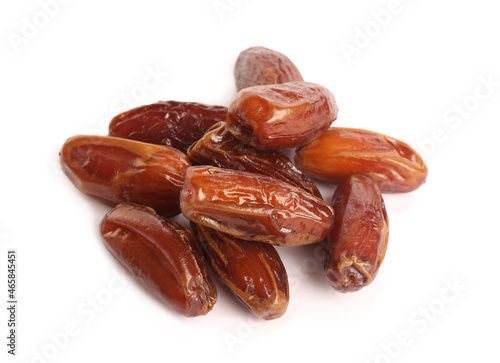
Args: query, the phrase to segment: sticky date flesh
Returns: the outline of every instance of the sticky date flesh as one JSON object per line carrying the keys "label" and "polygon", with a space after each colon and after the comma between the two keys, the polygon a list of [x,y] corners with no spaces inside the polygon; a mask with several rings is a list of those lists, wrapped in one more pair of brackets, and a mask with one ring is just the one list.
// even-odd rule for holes
{"label": "sticky date flesh", "polygon": [[130,202],[146,205],[151,207],[164,216],[173,216],[180,213],[179,196],[183,184],[185,172],[191,164],[186,155],[176,149],[130,140],[106,136],[91,136],[79,135],[68,139],[64,144],[60,153],[60,161],[62,169],[71,181],[81,192],[114,206],[123,202]]}
{"label": "sticky date flesh", "polygon": [[197,246],[192,232],[172,221],[168,221],[157,214],[151,208],[135,204],[125,203],[119,205],[105,215],[100,226],[103,243],[113,256],[147,289],[164,303],[174,309],[180,314],[187,316],[194,316],[205,315],[212,309],[217,297],[216,289],[208,268]]}
{"label": "sticky date flesh", "polygon": [[240,53],[235,64],[234,75],[238,92],[244,88],[260,85],[276,84],[295,81],[303,81],[303,77],[296,66],[288,57],[281,53],[261,46],[257,46],[248,48]]}
{"label": "sticky date flesh", "polygon": [[194,102],[184,102],[172,101],[162,101],[152,104],[137,107],[115,116],[111,121],[109,127],[109,135],[161,145],[166,145],[180,150],[185,153],[192,144],[201,138],[206,131],[213,125],[226,119],[227,107],[210,105]]}
{"label": "sticky date flesh", "polygon": [[332,127],[310,143],[296,150],[295,163],[303,172],[312,177],[335,183],[339,183],[355,174],[362,174],[370,176],[379,187],[382,192],[410,192],[420,187],[426,181],[428,170],[421,156],[407,144],[394,138],[378,133],[366,130],[349,128]]}
{"label": "sticky date flesh", "polygon": [[321,199],[316,197],[300,188],[276,180],[267,176],[251,173],[206,166],[193,166],[188,169],[181,195],[181,207],[183,215],[189,220],[234,236],[239,238],[279,245],[291,246],[308,244],[318,242],[327,236],[333,226],[333,209]]}
{"label": "sticky date flesh", "polygon": [[322,199],[322,197],[314,181],[304,175],[292,162],[284,153],[276,150],[259,150],[239,141],[227,129],[224,121],[215,125],[196,143],[189,148],[187,155],[194,165],[212,165],[218,167],[243,171],[255,173],[269,176],[281,181],[286,182],[301,188],[314,195]]}
{"label": "sticky date flesh", "polygon": [[226,123],[229,130],[236,138],[258,149],[281,149],[297,147],[305,144],[317,137],[328,128],[337,117],[338,109],[335,98],[326,87],[312,83],[304,82],[290,82],[281,84],[250,87],[242,90],[236,95],[229,108]]}
{"label": "sticky date flesh", "polygon": [[339,185],[332,198],[332,205],[335,211],[335,220],[334,227],[329,237],[323,244],[325,248],[325,270],[326,276],[332,287],[341,292],[352,292],[357,291],[371,283],[377,274],[387,249],[389,232],[389,223],[384,202],[378,187],[370,178],[362,175],[356,175],[349,178]]}
{"label": "sticky date flesh", "polygon": [[198,224],[193,224],[198,242],[207,262],[215,273],[238,299],[257,317],[268,320],[279,318],[285,313],[288,306],[289,298],[288,280],[285,268],[274,246],[264,243],[243,240]]}

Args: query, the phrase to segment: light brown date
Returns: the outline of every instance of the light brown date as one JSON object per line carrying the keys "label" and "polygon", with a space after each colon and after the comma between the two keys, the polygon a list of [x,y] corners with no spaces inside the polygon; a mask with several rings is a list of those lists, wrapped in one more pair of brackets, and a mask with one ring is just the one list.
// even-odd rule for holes
{"label": "light brown date", "polygon": [[218,167],[250,172],[270,176],[276,179],[299,187],[307,191],[320,198],[322,198],[321,194],[314,182],[300,171],[284,153],[276,150],[259,150],[239,141],[227,129],[224,121],[215,125],[196,143],[189,148],[187,155],[193,164],[204,165],[212,165]]}
{"label": "light brown date", "polygon": [[239,55],[235,64],[234,73],[237,90],[239,91],[244,88],[260,85],[276,84],[294,81],[303,81],[303,77],[296,66],[288,57],[281,53],[261,46],[255,46],[242,51]]}
{"label": "light brown date", "polygon": [[236,95],[229,108],[226,122],[228,130],[238,139],[258,149],[281,149],[297,147],[305,144],[317,137],[328,128],[337,117],[338,109],[334,96],[326,87],[312,83],[304,82],[290,82],[281,84],[250,87],[242,90]]}
{"label": "light brown date", "polygon": [[181,207],[183,215],[191,221],[243,239],[269,243],[276,245],[296,246],[318,242],[327,236],[333,226],[333,211],[332,207],[319,198],[299,188],[264,175],[206,166],[193,166],[188,169],[181,195]]}
{"label": "light brown date", "polygon": [[297,166],[309,176],[329,181],[335,183],[339,183],[354,174],[362,174],[370,176],[379,187],[382,192],[410,192],[420,187],[426,181],[428,170],[421,156],[407,144],[394,138],[378,133],[366,130],[348,128],[332,127],[310,143],[297,149],[294,160]]}
{"label": "light brown date", "polygon": [[83,193],[112,205],[124,202],[130,202],[146,205],[151,207],[164,216],[172,216],[180,213],[179,196],[182,186],[186,170],[191,164],[186,155],[173,148],[124,139],[106,136],[93,136],[79,135],[68,139],[64,144],[60,153],[60,161],[62,169],[74,185]]}
{"label": "light brown date", "polygon": [[174,222],[169,221],[159,216],[151,208],[135,204],[125,203],[117,206],[104,217],[100,226],[103,241],[106,247],[115,258],[144,286],[161,301],[183,315],[191,317],[205,315],[212,309],[217,297],[216,289],[208,268],[197,246],[192,233]]}
{"label": "light brown date", "polygon": [[279,318],[286,312],[289,300],[288,278],[285,268],[274,246],[264,243],[243,240],[195,223],[195,234],[208,263],[215,273],[238,299],[257,317],[268,320]]}
{"label": "light brown date", "polygon": [[162,145],[166,145],[180,150],[185,153],[192,144],[202,137],[205,131],[218,122],[225,121],[227,113],[227,107],[210,105],[194,102],[184,102],[169,100],[171,101],[162,101],[152,104],[137,107],[122,113],[114,117],[111,121],[109,127],[109,135]]}
{"label": "light brown date", "polygon": [[342,292],[354,292],[370,284],[374,279],[385,256],[388,243],[389,229],[389,223],[383,199],[378,187],[369,177],[361,175],[355,175],[342,182],[336,190],[332,199],[332,205],[335,211],[335,221],[333,230],[327,240],[323,244],[326,252],[325,267],[326,278],[335,289]]}

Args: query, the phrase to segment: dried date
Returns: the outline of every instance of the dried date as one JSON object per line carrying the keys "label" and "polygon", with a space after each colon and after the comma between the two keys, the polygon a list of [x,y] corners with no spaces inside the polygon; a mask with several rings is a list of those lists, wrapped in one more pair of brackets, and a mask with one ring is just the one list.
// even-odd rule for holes
{"label": "dried date", "polygon": [[238,139],[258,149],[281,149],[297,147],[303,145],[317,137],[328,128],[337,117],[338,109],[334,96],[326,87],[308,82],[289,82],[281,84],[251,87],[241,90],[236,96],[230,105],[226,121],[228,130]]}
{"label": "dried date", "polygon": [[227,107],[202,104],[203,103],[174,101],[161,101],[153,104],[137,107],[122,113],[114,117],[111,121],[109,127],[109,135],[131,139],[161,145],[166,145],[178,149],[183,152],[187,151],[188,147],[198,140],[209,128],[218,122],[225,121],[227,113]]}
{"label": "dried date", "polygon": [[69,179],[81,192],[112,205],[124,202],[130,202],[146,205],[151,207],[164,216],[172,216],[180,213],[179,196],[182,186],[186,170],[191,164],[186,155],[174,148],[107,136],[93,136],[79,135],[68,139],[64,144],[60,153],[60,161],[62,169]]}
{"label": "dried date", "polygon": [[382,192],[410,192],[420,187],[426,181],[428,170],[421,156],[407,144],[394,138],[378,133],[366,130],[334,127],[328,130],[310,143],[296,150],[295,163],[303,172],[312,177],[329,181],[335,183],[339,183],[354,174],[362,174],[370,176],[377,184]]}
{"label": "dried date", "polygon": [[281,53],[261,46],[255,46],[242,51],[239,55],[235,64],[234,73],[237,90],[239,91],[244,88],[260,85],[276,84],[295,81],[303,81],[303,77],[296,66],[288,57]]}
{"label": "dried date", "polygon": [[296,246],[318,242],[327,236],[333,226],[333,211],[332,207],[319,198],[297,187],[276,180],[267,176],[251,173],[205,166],[194,166],[188,168],[181,195],[181,207],[183,215],[192,222],[198,223],[242,239],[264,242],[276,245]]}
{"label": "dried date", "polygon": [[144,286],[154,295],[167,305],[171,307],[181,314],[190,317],[204,315],[208,313],[216,302],[217,295],[216,288],[206,264],[191,232],[174,222],[166,220],[154,212],[151,208],[135,204],[125,203],[117,206],[105,216],[101,223],[100,228],[103,242],[112,255]]}
{"label": "dried date", "polygon": [[335,211],[335,221],[333,231],[324,244],[326,254],[325,265],[325,271],[327,279],[336,290],[343,292],[354,292],[370,284],[377,274],[387,249],[389,232],[389,222],[384,202],[378,187],[369,177],[361,175],[354,175],[340,184],[336,190],[332,199],[332,205]]}
{"label": "dried date", "polygon": [[191,146],[188,150],[187,155],[193,164],[204,165],[212,165],[218,167],[250,172],[270,176],[278,180],[289,183],[303,189],[320,198],[322,197],[314,181],[304,175],[292,162],[284,153],[276,150],[259,150],[239,141],[227,129],[224,121],[215,125],[196,143]]}
{"label": "dried date", "polygon": [[255,316],[268,320],[279,318],[286,312],[289,300],[288,280],[286,270],[274,246],[264,243],[243,240],[198,224],[194,224],[196,237],[206,259],[211,268],[230,290]]}

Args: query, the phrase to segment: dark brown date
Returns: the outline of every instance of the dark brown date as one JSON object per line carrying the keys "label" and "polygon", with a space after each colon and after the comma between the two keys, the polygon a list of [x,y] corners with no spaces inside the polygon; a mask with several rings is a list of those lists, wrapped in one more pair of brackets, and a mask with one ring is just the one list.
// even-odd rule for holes
{"label": "dark brown date", "polygon": [[227,129],[224,121],[215,125],[196,143],[189,148],[187,155],[193,164],[204,165],[212,165],[218,167],[250,172],[270,176],[276,179],[299,187],[320,198],[322,198],[321,194],[313,181],[301,172],[284,153],[274,150],[259,150],[239,141]]}
{"label": "dark brown date", "polygon": [[64,144],[60,153],[60,161],[62,169],[74,185],[83,193],[112,205],[124,202],[130,202],[146,205],[151,207],[164,216],[172,216],[180,213],[179,196],[186,170],[191,164],[186,155],[174,148],[107,136],[93,136],[79,135],[68,139]]}
{"label": "dark brown date", "polygon": [[369,177],[361,175],[355,175],[342,182],[336,190],[332,199],[332,205],[335,211],[335,221],[332,233],[324,244],[326,253],[325,266],[325,271],[327,279],[336,290],[343,292],[354,292],[371,283],[377,274],[385,255],[388,243],[389,229],[389,223],[383,199],[378,187]]}
{"label": "dark brown date", "polygon": [[243,240],[200,225],[195,224],[195,234],[208,263],[217,276],[221,279],[230,290],[255,316],[268,320],[279,318],[286,312],[289,300],[288,278],[285,268],[274,246],[263,243]]}
{"label": "dark brown date", "polygon": [[251,173],[205,166],[196,166],[188,168],[181,195],[181,208],[184,216],[191,221],[243,239],[264,242],[276,245],[296,246],[318,242],[327,236],[333,226],[333,209],[321,199],[299,188],[267,176]]}
{"label": "dark brown date", "polygon": [[303,145],[314,139],[327,129],[337,117],[338,110],[335,98],[329,90],[321,85],[305,82],[290,82],[281,84],[251,87],[241,90],[232,102],[228,110],[227,121],[227,128],[238,139],[258,149],[280,149],[291,148]]}
{"label": "dark brown date", "polygon": [[241,52],[238,57],[235,65],[234,72],[237,90],[239,91],[244,88],[260,85],[276,84],[295,81],[303,81],[303,77],[296,66],[288,57],[281,53],[261,46],[255,46],[247,49]]}
{"label": "dark brown date", "polygon": [[137,107],[115,116],[111,121],[109,127],[109,135],[162,145],[166,145],[180,150],[185,153],[189,146],[195,142],[213,125],[221,121],[225,121],[227,113],[227,108],[222,106],[215,106],[192,102],[166,101],[161,101],[153,104]]}
{"label": "dark brown date", "polygon": [[161,217],[150,208],[135,204],[124,203],[117,206],[103,218],[100,228],[104,244],[114,257],[144,286],[153,294],[163,302],[181,314],[190,317],[204,315],[210,311],[215,303],[217,297],[216,288],[212,279],[207,265],[198,249],[192,233],[174,222],[169,221]]}
{"label": "dark brown date", "polygon": [[335,183],[339,183],[355,174],[362,174],[370,176],[379,187],[382,192],[410,192],[420,187],[426,181],[428,169],[420,155],[406,143],[385,135],[367,130],[333,127],[308,144],[296,150],[295,163],[306,175]]}

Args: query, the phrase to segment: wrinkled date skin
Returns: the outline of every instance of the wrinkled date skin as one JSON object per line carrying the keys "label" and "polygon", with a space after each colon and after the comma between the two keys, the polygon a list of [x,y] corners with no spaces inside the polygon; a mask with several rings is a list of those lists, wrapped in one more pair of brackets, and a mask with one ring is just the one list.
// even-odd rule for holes
{"label": "wrinkled date skin", "polygon": [[339,183],[354,174],[362,174],[370,176],[377,184],[382,192],[410,192],[420,187],[426,181],[428,170],[421,156],[407,144],[391,137],[367,130],[334,127],[328,130],[310,143],[296,150],[295,163],[307,175],[335,183]]}
{"label": "wrinkled date skin", "polygon": [[205,315],[212,309],[217,297],[216,288],[207,265],[198,249],[192,233],[175,222],[171,222],[159,216],[151,208],[135,204],[124,203],[117,206],[104,217],[100,226],[103,242],[112,255],[144,286],[164,303],[183,315],[190,317]]}
{"label": "wrinkled date skin", "polygon": [[370,178],[362,175],[357,175],[349,178],[339,185],[332,199],[332,204],[335,211],[335,223],[332,233],[324,244],[326,253],[325,268],[326,276],[333,288],[341,292],[353,292],[359,290],[373,281],[385,256],[388,243],[389,229],[389,223],[383,199],[378,187]]}
{"label": "wrinkled date skin", "polygon": [[234,73],[237,90],[239,91],[244,88],[260,85],[277,84],[296,81],[303,81],[303,77],[296,66],[288,57],[281,53],[264,47],[258,46],[248,48],[240,53],[235,64]]}
{"label": "wrinkled date skin", "polygon": [[187,155],[193,164],[204,165],[212,165],[218,167],[250,172],[260,174],[267,175],[281,181],[297,186],[318,197],[322,198],[321,194],[314,182],[300,171],[284,153],[274,150],[259,150],[241,142],[237,139],[227,130],[225,122],[222,122],[215,125],[196,143],[189,148]]}
{"label": "wrinkled date skin", "polygon": [[333,226],[333,209],[321,199],[316,197],[300,188],[276,180],[267,176],[251,173],[205,166],[194,166],[187,170],[186,177],[181,194],[181,207],[183,215],[191,221],[243,239],[269,243],[276,245],[296,246],[319,242],[327,236]]}
{"label": "wrinkled date skin", "polygon": [[305,144],[317,137],[328,128],[337,117],[338,109],[334,95],[326,88],[320,85],[306,82],[290,82],[281,84],[251,87],[241,90],[235,97],[228,110],[227,121],[227,128],[238,139],[258,149],[281,149],[297,147]]}
{"label": "wrinkled date skin", "polygon": [[74,185],[83,193],[112,205],[124,202],[130,202],[146,205],[151,207],[164,216],[172,216],[180,213],[179,196],[182,186],[186,170],[191,164],[186,155],[173,148],[124,139],[106,136],[93,136],[79,135],[68,139],[64,144],[60,153],[60,161],[62,169]]}
{"label": "wrinkled date skin", "polygon": [[109,135],[162,145],[166,145],[177,149],[185,153],[192,144],[201,138],[205,131],[218,122],[225,121],[227,113],[227,107],[207,105],[201,103],[191,102],[167,101],[161,101],[153,104],[137,107],[115,116],[111,121],[109,127]]}
{"label": "wrinkled date skin", "polygon": [[285,268],[274,246],[268,244],[240,239],[198,224],[195,228],[195,234],[208,263],[217,276],[223,281],[234,295],[257,317],[268,320],[279,318],[285,313],[288,306],[289,298],[288,278]]}

